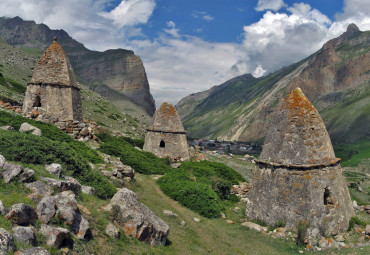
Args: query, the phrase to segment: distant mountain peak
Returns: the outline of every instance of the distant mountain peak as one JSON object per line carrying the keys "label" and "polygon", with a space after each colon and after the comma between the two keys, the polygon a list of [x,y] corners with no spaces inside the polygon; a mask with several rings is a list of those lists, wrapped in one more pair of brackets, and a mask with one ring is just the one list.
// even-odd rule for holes
{"label": "distant mountain peak", "polygon": [[347,28],[346,33],[351,33],[355,32],[360,31],[360,30],[356,24],[352,23],[350,24],[349,24]]}

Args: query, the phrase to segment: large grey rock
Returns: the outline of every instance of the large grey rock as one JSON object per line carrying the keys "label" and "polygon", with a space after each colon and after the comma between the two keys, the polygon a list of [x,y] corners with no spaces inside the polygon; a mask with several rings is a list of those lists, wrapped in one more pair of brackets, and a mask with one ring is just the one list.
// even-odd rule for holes
{"label": "large grey rock", "polygon": [[50,185],[43,183],[45,182],[39,181],[34,181],[36,182],[26,183],[25,186],[30,189],[35,193],[42,196],[49,196],[53,194],[53,191]]}
{"label": "large grey rock", "polygon": [[45,224],[43,224],[40,229],[40,233],[46,238],[46,242],[48,246],[53,246],[58,248],[65,247],[63,246],[68,247],[71,243],[71,234],[67,229],[63,228],[50,226]]}
{"label": "large grey rock", "polygon": [[111,212],[114,218],[127,234],[132,235],[142,241],[148,242],[151,246],[160,245],[164,245],[167,239],[169,232],[169,226],[161,219],[157,216],[147,207],[139,202],[137,195],[133,191],[123,188],[115,194],[106,208],[107,210]]}
{"label": "large grey rock", "polygon": [[81,189],[81,184],[76,181],[76,180],[72,178],[74,180],[59,180],[51,178],[43,177],[44,178],[40,178],[48,183],[47,184],[51,186],[56,188],[61,191],[65,191],[70,190],[76,193],[78,193]]}
{"label": "large grey rock", "polygon": [[117,240],[120,236],[120,232],[119,228],[112,224],[113,223],[108,223],[108,224],[105,230],[105,233],[112,238],[117,238]]}
{"label": "large grey rock", "polygon": [[50,173],[58,177],[60,177],[62,172],[62,165],[57,163],[53,163],[49,165],[45,165],[46,170]]}
{"label": "large grey rock", "polygon": [[22,250],[18,252],[17,251],[17,255],[50,255],[50,253],[43,247],[33,247],[35,248],[25,249],[27,250]]}
{"label": "large grey rock", "polygon": [[31,180],[35,173],[36,172],[32,169],[28,168],[24,168],[21,174],[19,175],[18,180],[18,181],[23,182],[25,182]]}
{"label": "large grey rock", "polygon": [[46,224],[55,216],[57,208],[56,205],[56,201],[55,197],[45,196],[39,203],[37,206],[37,207],[36,211],[40,220]]}
{"label": "large grey rock", "polygon": [[6,162],[3,167],[2,175],[5,182],[5,183],[9,183],[10,181],[15,180],[18,175],[22,172],[23,168],[22,166],[15,164]]}
{"label": "large grey rock", "polygon": [[0,155],[0,169],[3,168],[3,167],[6,162],[6,160],[4,156],[2,155]]}
{"label": "large grey rock", "polygon": [[10,209],[7,215],[6,214],[6,218],[14,223],[14,224],[26,226],[31,224],[34,225],[38,217],[37,216],[35,209],[28,205],[23,203],[18,203],[20,204],[14,204]]}
{"label": "large grey rock", "polygon": [[31,134],[38,136],[41,136],[42,135],[42,131],[38,128],[33,126],[28,123],[22,123],[20,127],[19,132],[23,132],[32,131]]}
{"label": "large grey rock", "polygon": [[77,235],[77,239],[87,239],[87,240],[91,238],[91,231],[89,226],[89,222],[83,218],[79,211],[76,199],[75,198],[75,194],[71,191],[65,191],[55,196],[56,204],[57,208],[56,215],[65,221],[66,225],[70,226],[72,232]]}
{"label": "large grey rock", "polygon": [[16,240],[27,244],[33,246],[37,246],[37,240],[35,232],[33,228],[31,227],[30,227],[17,226],[12,228],[13,233],[14,237]]}
{"label": "large grey rock", "polygon": [[82,193],[90,195],[94,195],[95,193],[95,189],[93,187],[87,186],[82,185],[81,190]]}
{"label": "large grey rock", "polygon": [[0,255],[5,255],[9,252],[11,252],[15,251],[15,246],[13,237],[9,232],[2,228],[0,228]]}
{"label": "large grey rock", "polygon": [[0,215],[4,215],[5,213],[5,208],[2,201],[0,199]]}
{"label": "large grey rock", "polygon": [[3,130],[7,130],[12,131],[15,129],[11,126],[1,126],[0,129]]}

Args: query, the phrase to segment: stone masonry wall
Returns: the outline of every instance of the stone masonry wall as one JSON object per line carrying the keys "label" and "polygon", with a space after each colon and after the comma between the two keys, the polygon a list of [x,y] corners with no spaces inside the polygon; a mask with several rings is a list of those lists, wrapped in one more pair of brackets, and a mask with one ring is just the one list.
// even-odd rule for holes
{"label": "stone masonry wall", "polygon": [[[76,120],[81,121],[83,120],[82,111],[82,104],[79,92],[76,88],[72,87],[68,87],[49,85],[44,85],[28,84],[27,90],[24,102],[23,112],[27,113],[35,110],[64,119],[72,119]],[[37,97],[40,97],[40,101],[41,107],[33,107]]]}
{"label": "stone masonry wall", "polygon": [[272,225],[279,221],[286,221],[288,229],[296,229],[298,222],[303,219],[308,219],[310,223],[309,232],[310,236],[315,237],[322,235],[330,235],[333,233],[347,231],[349,220],[354,213],[350,197],[342,171],[341,167],[338,163],[336,166],[324,167],[308,170],[300,170],[288,169],[284,167],[275,167],[267,165],[257,165],[255,170],[252,188],[249,192],[249,201],[246,208],[246,216],[252,219],[264,220],[267,224]]}
{"label": "stone masonry wall", "polygon": [[[143,150],[151,152],[159,157],[169,157],[173,160],[178,160],[185,161],[190,159],[187,145],[186,134],[180,134],[163,132],[159,132],[147,131],[145,138],[145,142]],[[166,147],[159,147],[162,140]]]}

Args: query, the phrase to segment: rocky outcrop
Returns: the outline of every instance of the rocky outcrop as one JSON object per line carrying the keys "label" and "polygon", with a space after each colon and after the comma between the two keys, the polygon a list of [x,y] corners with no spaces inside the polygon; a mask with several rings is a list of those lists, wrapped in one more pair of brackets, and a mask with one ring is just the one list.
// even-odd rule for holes
{"label": "rocky outcrop", "polygon": [[36,247],[32,248],[23,250],[17,252],[16,255],[50,255],[50,253],[43,247]]}
{"label": "rocky outcrop", "polygon": [[139,202],[137,195],[133,191],[123,188],[115,194],[106,208],[113,216],[114,218],[127,234],[135,237],[142,241],[146,242],[153,246],[165,244],[169,233],[169,226],[161,219],[157,216],[147,207]]}
{"label": "rocky outcrop", "polygon": [[15,251],[15,246],[13,237],[9,232],[2,228],[0,228],[0,255],[4,255],[8,253],[8,252],[12,252]]}
{"label": "rocky outcrop", "polygon": [[35,247],[38,244],[35,232],[33,228],[32,227],[28,227],[16,226],[17,227],[13,227],[12,231],[13,231],[14,238],[19,242],[21,242]]}
{"label": "rocky outcrop", "polygon": [[70,247],[72,243],[71,237],[71,233],[66,229],[65,228],[55,227],[43,224],[40,229],[40,233],[46,238],[46,242],[48,246],[53,246],[57,248],[66,247]]}
{"label": "rocky outcrop", "polygon": [[78,193],[81,189],[82,186],[78,181],[71,177],[65,177],[65,180],[61,180],[45,177],[43,177],[42,180],[52,187],[54,187],[60,191],[67,191],[69,190],[75,192],[73,193]]}
{"label": "rocky outcrop", "polygon": [[50,173],[58,177],[60,177],[62,173],[62,165],[57,163],[53,163],[49,165],[45,165],[46,170]]}
{"label": "rocky outcrop", "polygon": [[22,203],[18,203],[20,204],[14,204],[9,210],[9,212],[6,216],[7,219],[11,221],[15,224],[24,226],[33,225],[34,225],[37,219],[38,219],[37,214],[34,208],[33,208],[29,205]]}

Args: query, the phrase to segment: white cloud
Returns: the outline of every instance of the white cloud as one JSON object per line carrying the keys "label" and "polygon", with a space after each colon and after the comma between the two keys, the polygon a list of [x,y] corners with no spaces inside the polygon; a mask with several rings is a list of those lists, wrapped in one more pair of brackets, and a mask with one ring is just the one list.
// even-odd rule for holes
{"label": "white cloud", "polygon": [[202,20],[210,21],[214,20],[214,17],[208,14],[207,12],[203,11],[193,11],[191,15],[195,18],[204,19]]}
{"label": "white cloud", "polygon": [[[85,44],[89,48],[97,50],[104,50],[112,48],[122,48],[131,49],[142,58],[149,80],[152,92],[158,104],[164,101],[175,103],[181,98],[191,93],[202,91],[238,75],[251,73],[257,77],[275,71],[285,65],[289,65],[306,57],[320,48],[324,42],[343,33],[349,23],[356,23],[361,30],[370,30],[370,5],[366,4],[364,0],[345,0],[345,5],[343,11],[336,15],[336,20],[332,21],[318,10],[312,8],[307,4],[299,3],[288,6],[281,0],[259,0],[256,9],[261,11],[268,10],[274,11],[265,11],[263,17],[258,21],[240,28],[243,38],[241,43],[226,43],[208,42],[197,37],[183,34],[174,21],[169,21],[156,38],[139,37],[144,39],[130,40],[131,36],[142,35],[141,24],[148,22],[155,7],[155,0],[122,0],[120,4],[109,12],[104,12],[105,8],[114,2],[110,0],[3,0],[0,3],[0,16],[19,16],[24,19],[33,20],[39,23],[43,22],[53,29],[64,29],[77,40]],[[192,12],[192,17],[211,21],[213,17],[207,12]]]}
{"label": "white cloud", "polygon": [[122,0],[120,4],[116,8],[109,12],[100,12],[99,15],[109,19],[113,20],[114,24],[118,25],[119,27],[130,26],[134,26],[140,24],[146,23],[151,15],[156,5],[154,0]]}
{"label": "white cloud", "polygon": [[257,6],[255,8],[256,11],[261,11],[270,10],[277,11],[281,9],[281,8],[285,6],[285,4],[283,0],[258,0]]}

